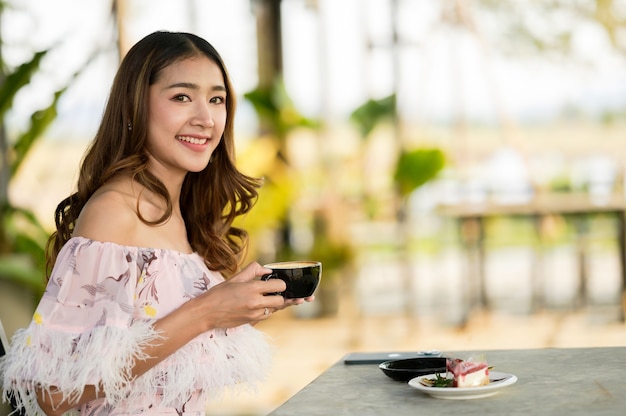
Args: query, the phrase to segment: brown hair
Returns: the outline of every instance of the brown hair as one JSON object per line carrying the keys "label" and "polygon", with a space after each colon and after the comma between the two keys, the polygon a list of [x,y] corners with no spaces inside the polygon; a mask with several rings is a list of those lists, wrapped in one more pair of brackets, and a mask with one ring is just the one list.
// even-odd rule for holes
{"label": "brown hair", "polygon": [[165,200],[167,209],[161,218],[151,222],[138,215],[145,224],[156,225],[166,222],[172,213],[172,202],[163,183],[148,170],[148,158],[146,153],[149,86],[155,83],[163,69],[180,60],[204,55],[217,64],[222,72],[227,92],[227,117],[224,132],[219,144],[213,153],[210,166],[199,172],[188,172],[183,184],[180,199],[189,241],[193,250],[202,256],[210,269],[231,273],[236,271],[247,243],[247,231],[232,226],[234,219],[250,210],[256,200],[261,180],[244,175],[235,167],[234,130],[235,95],[225,66],[216,49],[205,40],[193,34],[161,31],[148,35],[132,47],[122,61],[114,80],[100,126],[82,161],[76,192],[61,202],[55,210],[56,230],[48,240],[46,261],[48,277],[63,245],[71,238],[75,223],[84,205],[95,191],[120,172],[129,172],[136,181]]}

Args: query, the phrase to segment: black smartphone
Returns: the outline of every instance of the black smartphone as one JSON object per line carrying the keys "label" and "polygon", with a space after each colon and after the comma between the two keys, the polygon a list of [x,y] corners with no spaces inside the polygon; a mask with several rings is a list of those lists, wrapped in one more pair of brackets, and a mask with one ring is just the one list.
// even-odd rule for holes
{"label": "black smartphone", "polygon": [[343,360],[345,365],[366,364],[379,364],[386,361],[405,359],[423,357],[439,357],[443,354],[437,350],[428,350],[430,351],[407,352],[354,352],[346,355]]}

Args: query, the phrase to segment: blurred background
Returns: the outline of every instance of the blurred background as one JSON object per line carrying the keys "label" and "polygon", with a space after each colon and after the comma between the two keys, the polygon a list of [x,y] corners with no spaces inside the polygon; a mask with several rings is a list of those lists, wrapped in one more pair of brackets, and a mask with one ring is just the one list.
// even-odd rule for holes
{"label": "blurred background", "polygon": [[72,192],[83,151],[95,133],[119,59],[138,40],[154,30],[190,31],[208,39],[223,56],[238,94],[236,123],[238,164],[245,173],[266,178],[256,209],[239,223],[251,233],[250,262],[309,258],[322,261],[325,269],[315,302],[278,314],[261,326],[276,342],[276,365],[260,392],[219,399],[206,412],[212,415],[265,415],[350,351],[439,349],[443,351],[474,349],[607,346],[626,345],[624,322],[626,267],[624,212],[626,208],[626,0],[227,0],[6,0],[0,3],[0,318],[8,336],[27,324],[43,289],[44,245],[54,226],[53,213],[58,202]]}

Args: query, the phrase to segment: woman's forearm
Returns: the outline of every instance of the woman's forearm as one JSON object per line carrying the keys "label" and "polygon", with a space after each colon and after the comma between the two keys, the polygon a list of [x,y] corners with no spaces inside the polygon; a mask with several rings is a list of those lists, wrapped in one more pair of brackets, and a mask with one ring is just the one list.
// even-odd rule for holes
{"label": "woman's forearm", "polygon": [[[198,322],[189,318],[187,308],[184,304],[181,308],[158,320],[154,324],[154,330],[160,333],[161,338],[155,340],[143,348],[142,355],[149,358],[136,360],[133,366],[131,374],[133,379],[139,377],[164,360],[203,331]],[[68,401],[57,387],[52,386],[48,392],[42,389],[37,391],[37,397],[40,408],[49,416],[61,415],[65,412],[86,403],[105,396],[104,390],[100,388],[97,392],[95,386],[87,385],[80,397],[74,400]]]}
{"label": "woman's forearm", "polygon": [[76,401],[68,402],[67,400],[63,400],[63,393],[61,392],[54,386],[50,388],[49,392],[39,389],[37,391],[37,400],[40,408],[48,416],[59,416],[71,409],[80,405],[98,398],[95,387],[92,384],[84,387],[85,388],[81,396]]}
{"label": "woman's forearm", "polygon": [[136,360],[132,372],[134,378],[139,377],[164,360],[207,329],[201,326],[201,322],[192,318],[194,299],[183,305],[178,309],[155,322],[154,329],[160,334],[161,338],[153,341],[143,349],[144,356],[149,358],[140,360]]}

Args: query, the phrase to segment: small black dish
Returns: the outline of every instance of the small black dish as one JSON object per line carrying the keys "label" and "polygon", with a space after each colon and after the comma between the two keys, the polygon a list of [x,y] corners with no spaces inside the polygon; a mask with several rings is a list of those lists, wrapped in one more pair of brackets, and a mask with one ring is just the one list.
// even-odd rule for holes
{"label": "small black dish", "polygon": [[415,358],[387,361],[379,364],[379,368],[389,377],[397,381],[407,382],[411,379],[423,375],[438,373],[446,373],[446,357],[418,357],[420,358]]}

